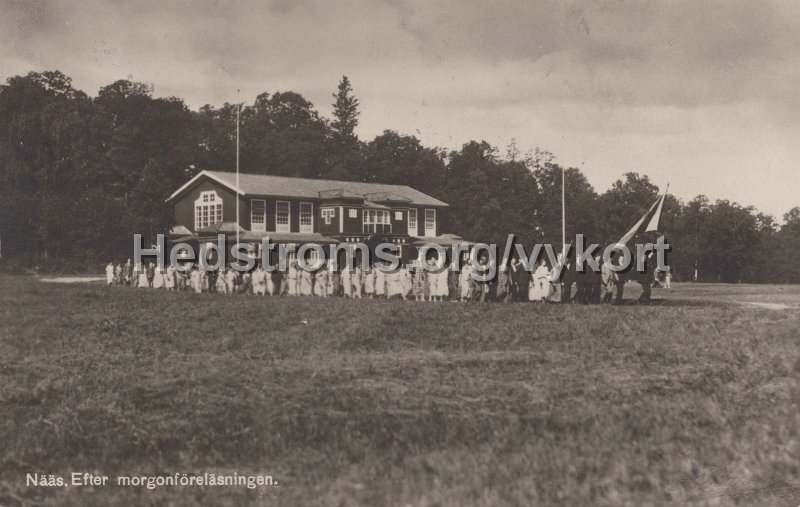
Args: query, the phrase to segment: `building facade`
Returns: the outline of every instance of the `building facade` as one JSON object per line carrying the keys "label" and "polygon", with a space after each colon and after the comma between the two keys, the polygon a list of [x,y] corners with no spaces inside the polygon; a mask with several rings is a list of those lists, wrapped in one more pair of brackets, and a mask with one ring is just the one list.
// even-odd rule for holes
{"label": "building facade", "polygon": [[[272,243],[322,243],[367,242],[376,238],[407,246],[417,241],[436,241],[442,233],[440,226],[447,204],[408,186],[248,174],[240,174],[238,187],[235,172],[202,171],[174,192],[167,201],[173,203],[176,228],[189,231],[199,238],[216,236],[220,232],[235,234],[238,222],[240,241],[258,243],[267,236]],[[238,199],[240,216],[236,215]]]}

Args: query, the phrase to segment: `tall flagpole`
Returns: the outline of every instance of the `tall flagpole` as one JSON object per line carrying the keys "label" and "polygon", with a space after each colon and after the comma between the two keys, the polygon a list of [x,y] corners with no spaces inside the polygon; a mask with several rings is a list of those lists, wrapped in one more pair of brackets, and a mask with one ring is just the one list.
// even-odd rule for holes
{"label": "tall flagpole", "polygon": [[240,152],[239,141],[240,119],[240,114],[241,104],[237,103],[236,130],[236,243],[239,244],[240,224],[239,226],[240,220],[240,197],[239,193],[240,189],[239,178],[239,164]]}
{"label": "tall flagpole", "polygon": [[565,168],[562,164],[562,263],[566,262],[566,238],[565,215]]}

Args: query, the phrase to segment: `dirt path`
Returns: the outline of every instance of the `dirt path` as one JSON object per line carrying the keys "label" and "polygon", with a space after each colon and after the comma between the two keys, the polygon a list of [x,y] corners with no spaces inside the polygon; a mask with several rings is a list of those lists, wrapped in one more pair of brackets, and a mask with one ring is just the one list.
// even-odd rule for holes
{"label": "dirt path", "polygon": [[49,283],[78,283],[97,282],[101,282],[105,280],[105,276],[101,275],[96,275],[92,276],[70,277],[45,277],[39,278],[39,281]]}

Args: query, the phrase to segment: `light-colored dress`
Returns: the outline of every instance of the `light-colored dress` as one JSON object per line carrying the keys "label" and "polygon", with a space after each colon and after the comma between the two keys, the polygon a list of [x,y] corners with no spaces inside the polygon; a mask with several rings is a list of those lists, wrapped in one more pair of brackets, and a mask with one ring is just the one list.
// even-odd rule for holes
{"label": "light-colored dress", "polygon": [[171,265],[166,268],[166,271],[164,277],[164,285],[166,289],[172,291],[175,287],[175,273],[174,267]]}
{"label": "light-colored dress", "polygon": [[201,274],[200,270],[193,270],[190,276],[190,280],[192,289],[197,293],[202,292],[202,285]]}
{"label": "light-colored dress", "polygon": [[473,268],[471,264],[467,262],[463,267],[459,275],[459,284],[460,298],[467,299],[472,297],[471,284],[471,279]]}
{"label": "light-colored dress", "polygon": [[343,291],[343,295],[348,297],[352,297],[352,284],[351,282],[353,273],[345,265],[341,272],[341,283]]}
{"label": "light-colored dress", "polygon": [[314,295],[320,297],[328,297],[328,272],[326,269],[322,269],[316,272],[316,276],[314,282]]}
{"label": "light-colored dress", "polygon": [[364,290],[365,294],[370,295],[375,295],[376,268],[372,267],[369,271],[364,273]]}
{"label": "light-colored dress", "polygon": [[254,270],[251,278],[252,282],[252,290],[253,294],[258,295],[264,295],[266,291],[266,273],[262,268],[258,268]]}
{"label": "light-colored dress", "polygon": [[312,295],[313,289],[313,281],[311,272],[302,268],[299,273],[299,291],[300,295],[308,296]]}
{"label": "light-colored dress", "polygon": [[161,288],[165,285],[164,277],[160,271],[156,270],[154,274],[153,283],[153,288]]}
{"label": "light-colored dress", "polygon": [[549,271],[545,265],[539,265],[534,272],[531,280],[529,284],[529,299],[532,301],[539,301],[544,300],[548,296],[550,288],[549,279]]}
{"label": "light-colored dress", "polygon": [[290,265],[288,269],[287,276],[286,280],[287,280],[288,295],[293,296],[298,295],[298,276],[299,278],[298,268],[294,265]]}
{"label": "light-colored dress", "polygon": [[382,270],[383,269],[374,268],[375,274],[375,288],[374,286],[376,296],[384,296],[386,293],[386,273]]}
{"label": "light-colored dress", "polygon": [[402,266],[399,270],[401,273],[401,285],[402,295],[405,297],[409,295],[412,289],[413,281],[412,273]]}
{"label": "light-colored dress", "polygon": [[114,267],[112,263],[109,263],[106,267],[106,271],[107,285],[112,285],[114,280]]}
{"label": "light-colored dress", "polygon": [[437,293],[436,291],[436,296],[443,297],[449,297],[449,288],[448,284],[449,268],[445,267],[442,271],[434,274],[437,280],[436,285]]}
{"label": "light-colored dress", "polygon": [[355,266],[354,270],[351,276],[352,292],[352,296],[356,298],[361,298],[362,294],[362,271],[360,266]]}
{"label": "light-colored dress", "polygon": [[405,294],[404,293],[404,285],[406,270],[402,267],[387,276],[387,297],[391,297]]}

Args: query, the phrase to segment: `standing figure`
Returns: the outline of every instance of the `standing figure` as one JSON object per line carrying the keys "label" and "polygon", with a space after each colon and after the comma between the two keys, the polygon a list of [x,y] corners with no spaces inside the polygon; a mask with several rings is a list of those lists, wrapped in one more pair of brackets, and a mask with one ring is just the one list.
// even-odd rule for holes
{"label": "standing figure", "polygon": [[405,300],[404,289],[404,285],[406,274],[406,270],[401,266],[395,271],[387,275],[387,298],[392,298],[398,296]]}
{"label": "standing figure", "polygon": [[611,304],[616,290],[618,278],[619,278],[617,273],[610,268],[610,263],[603,262],[601,269],[601,299],[603,304]]}
{"label": "standing figure", "polygon": [[155,268],[154,264],[151,260],[147,266],[145,272],[146,270],[146,276],[148,287],[153,288],[153,283],[155,276]]}
{"label": "standing figure", "polygon": [[374,281],[375,296],[380,298],[385,296],[386,292],[386,279],[387,279],[385,271],[384,272],[385,267],[382,263],[374,265],[375,277],[375,283]]}
{"label": "standing figure", "polygon": [[313,293],[313,276],[310,270],[301,268],[299,271],[299,294],[305,296],[311,296]]}
{"label": "standing figure", "polygon": [[252,283],[252,290],[254,295],[265,295],[266,291],[266,282],[267,274],[261,265],[258,265],[253,272],[251,277]]}
{"label": "standing figure", "polygon": [[368,298],[372,299],[375,294],[376,270],[375,266],[368,266],[367,270],[364,273],[364,292]]}
{"label": "standing figure", "polygon": [[427,272],[423,271],[421,263],[415,259],[409,272],[412,276],[412,282],[411,295],[418,301],[425,301],[425,293],[427,282]]}
{"label": "standing figure", "polygon": [[531,281],[531,288],[529,294],[529,299],[532,301],[544,301],[550,293],[549,274],[549,270],[547,267],[546,262],[542,259],[539,263],[532,276]]}
{"label": "standing figure", "polygon": [[328,291],[329,285],[327,265],[323,264],[321,268],[316,272],[314,283],[314,295],[325,298],[328,296]]}
{"label": "standing figure", "polygon": [[116,285],[120,285],[123,283],[122,276],[122,266],[121,264],[117,264],[114,269],[114,284]]}
{"label": "standing figure", "polygon": [[106,267],[106,275],[107,285],[112,285],[114,280],[114,267],[113,262],[109,262],[107,266]]}
{"label": "standing figure", "polygon": [[501,264],[498,269],[496,289],[495,297],[497,301],[503,302],[507,302],[511,299],[510,284],[510,280],[509,267],[505,264]]}
{"label": "standing figure", "polygon": [[197,293],[202,292],[202,288],[201,271],[195,266],[191,272],[190,279],[192,289]]}
{"label": "standing figure", "polygon": [[174,291],[176,285],[175,280],[175,269],[171,264],[167,266],[164,276],[164,285],[167,291]]}
{"label": "standing figure", "polygon": [[289,296],[294,296],[298,295],[298,288],[299,268],[296,261],[292,260],[288,268],[286,280],[287,286],[287,292]]}
{"label": "standing figure", "polygon": [[360,265],[356,264],[353,271],[351,275],[352,291],[352,297],[361,299],[362,295],[362,270]]}
{"label": "standing figure", "polygon": [[448,280],[450,271],[449,267],[445,262],[445,264],[440,272],[434,274],[437,280],[436,285],[436,295],[439,301],[444,301],[449,295],[449,291]]}
{"label": "standing figure", "polygon": [[349,269],[349,266],[345,265],[341,270],[340,279],[341,289],[343,297],[352,297],[352,282],[351,284],[352,276],[352,270]]}
{"label": "standing figure", "polygon": [[133,267],[129,258],[126,263],[123,267],[123,281],[126,286],[130,286],[132,281]]}
{"label": "standing figure", "polygon": [[463,302],[470,300],[472,296],[472,287],[471,282],[473,267],[471,263],[467,262],[463,266],[459,275],[459,284],[460,300]]}
{"label": "standing figure", "polygon": [[154,273],[153,278],[152,287],[157,289],[163,287],[165,283],[163,274],[160,269],[154,269]]}

